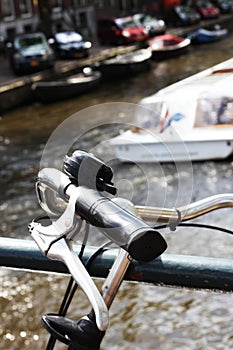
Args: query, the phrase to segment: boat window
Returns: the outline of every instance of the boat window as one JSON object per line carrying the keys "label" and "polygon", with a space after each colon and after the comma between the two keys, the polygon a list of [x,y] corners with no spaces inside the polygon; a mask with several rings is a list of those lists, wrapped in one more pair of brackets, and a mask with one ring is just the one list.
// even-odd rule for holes
{"label": "boat window", "polygon": [[233,98],[227,97],[215,98],[210,98],[206,97],[197,99],[197,105],[195,121],[194,127],[202,127],[214,125],[226,125],[233,124]]}
{"label": "boat window", "polygon": [[166,123],[166,119],[168,114],[168,109],[166,103],[162,101],[158,102],[152,103],[142,103],[142,104],[138,106],[135,117],[136,121],[136,126],[143,128],[150,129],[152,129],[158,132],[162,131]]}

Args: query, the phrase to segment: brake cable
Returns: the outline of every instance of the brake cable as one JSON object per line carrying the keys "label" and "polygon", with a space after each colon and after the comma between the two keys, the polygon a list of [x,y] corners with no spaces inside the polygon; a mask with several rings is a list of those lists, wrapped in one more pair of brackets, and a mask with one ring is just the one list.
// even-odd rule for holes
{"label": "brake cable", "polygon": [[[218,226],[206,224],[196,223],[190,223],[182,222],[177,225],[177,226],[182,227],[182,226],[191,227],[196,227],[209,229],[219,231],[233,235],[233,231],[228,229],[223,228]],[[168,228],[168,225],[164,224],[164,225],[155,226],[152,228],[157,229],[163,229]]]}

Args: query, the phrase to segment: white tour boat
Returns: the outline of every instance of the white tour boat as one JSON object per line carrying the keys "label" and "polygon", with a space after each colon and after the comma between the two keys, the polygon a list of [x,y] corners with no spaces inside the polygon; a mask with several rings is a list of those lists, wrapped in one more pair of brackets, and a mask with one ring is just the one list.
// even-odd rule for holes
{"label": "white tour boat", "polygon": [[196,161],[224,159],[233,154],[233,58],[169,86],[161,90],[157,93],[141,100],[136,109],[135,118],[135,125],[130,129],[111,139],[110,142],[114,149],[117,157],[123,162],[151,162]]}

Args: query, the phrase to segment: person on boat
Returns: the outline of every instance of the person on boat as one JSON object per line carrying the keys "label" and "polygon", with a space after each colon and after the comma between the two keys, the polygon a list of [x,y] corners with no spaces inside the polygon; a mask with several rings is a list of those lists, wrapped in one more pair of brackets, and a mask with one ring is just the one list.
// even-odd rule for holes
{"label": "person on boat", "polygon": [[228,103],[229,105],[230,99],[227,97],[223,97],[219,108],[217,114],[217,124],[228,124],[230,119],[229,113],[227,113],[228,107]]}

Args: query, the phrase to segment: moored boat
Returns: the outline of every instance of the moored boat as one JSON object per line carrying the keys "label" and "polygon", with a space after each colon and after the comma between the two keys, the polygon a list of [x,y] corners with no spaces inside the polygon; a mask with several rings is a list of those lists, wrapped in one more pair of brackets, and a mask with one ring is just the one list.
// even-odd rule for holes
{"label": "moored boat", "polygon": [[158,60],[165,59],[177,56],[186,53],[191,43],[189,38],[184,38],[171,34],[163,34],[165,35],[160,35],[153,38],[148,41],[150,49],[152,53],[152,59],[156,59]]}
{"label": "moored boat", "polygon": [[150,162],[195,161],[225,159],[233,154],[233,93],[232,89],[233,79],[233,58],[186,79],[161,90],[157,93],[140,101],[136,115],[135,127],[122,133],[109,141],[113,147],[118,158],[124,162]]}
{"label": "moored boat", "polygon": [[212,29],[210,28],[200,28],[193,32],[186,37],[190,39],[192,44],[210,43],[213,42],[220,40],[226,37],[228,33],[228,29],[224,28],[222,28],[218,25],[215,25]]}
{"label": "moored boat", "polygon": [[65,79],[60,80],[48,81],[39,81],[33,84],[32,87],[36,100],[43,103],[50,103],[75,97],[87,92],[97,87],[100,82],[102,74],[98,71],[93,71],[89,68],[85,68],[82,72],[71,76]]}
{"label": "moored boat", "polygon": [[150,49],[140,49],[123,54],[118,55],[112,58],[101,61],[94,64],[94,68],[98,70],[102,73],[104,79],[120,78],[133,75],[141,72],[146,70],[150,68],[151,60],[152,55]]}

